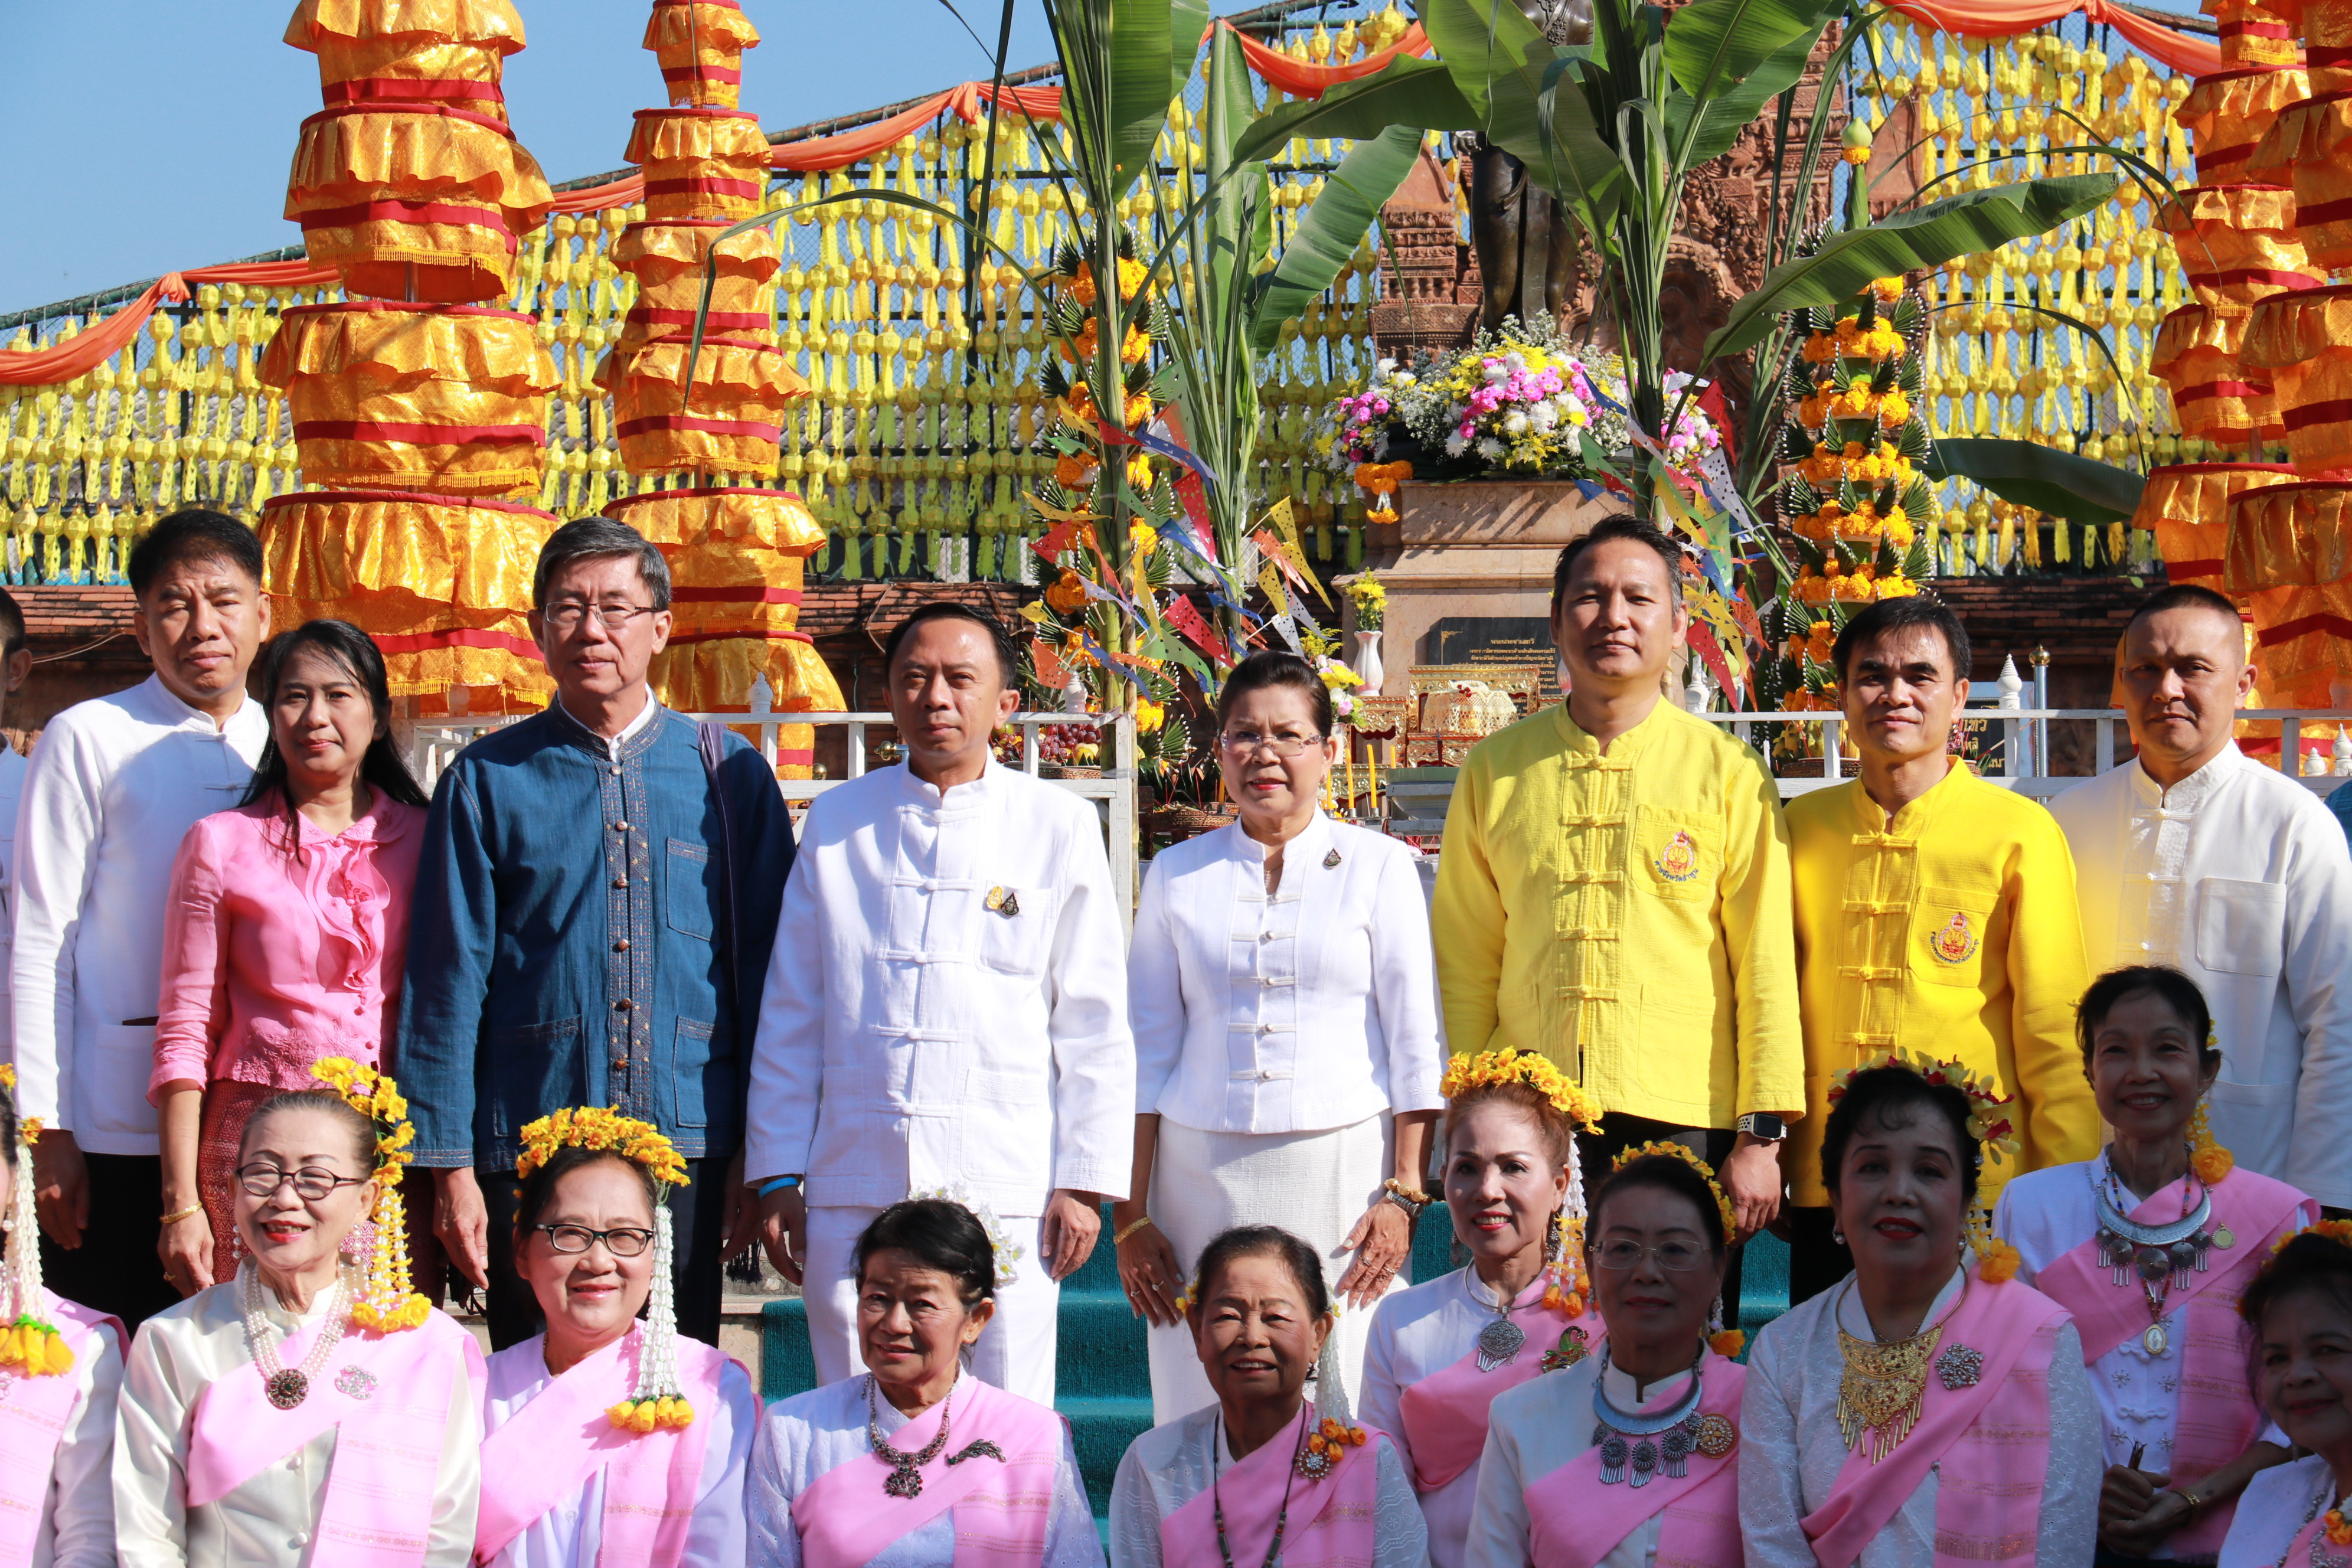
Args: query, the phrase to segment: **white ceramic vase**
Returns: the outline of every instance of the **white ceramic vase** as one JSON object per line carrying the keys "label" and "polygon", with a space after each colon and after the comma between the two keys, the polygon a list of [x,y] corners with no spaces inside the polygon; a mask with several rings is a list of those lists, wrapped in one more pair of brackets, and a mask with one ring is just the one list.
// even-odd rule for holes
{"label": "white ceramic vase", "polygon": [[1385,673],[1381,652],[1382,632],[1379,629],[1355,631],[1355,656],[1351,666],[1362,682],[1359,691],[1360,696],[1381,696]]}

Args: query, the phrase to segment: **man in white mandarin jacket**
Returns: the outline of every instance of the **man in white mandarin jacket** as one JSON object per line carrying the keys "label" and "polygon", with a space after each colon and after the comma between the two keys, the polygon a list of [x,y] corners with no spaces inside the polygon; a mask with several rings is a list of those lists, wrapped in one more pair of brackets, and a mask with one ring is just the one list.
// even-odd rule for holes
{"label": "man in white mandarin jacket", "polygon": [[888,1204],[947,1189],[992,1211],[1018,1256],[1010,1285],[999,1280],[994,1316],[973,1350],[972,1371],[985,1382],[1050,1405],[1054,1395],[1058,1282],[1083,1264],[1097,1238],[1100,1203],[1124,1195],[1130,1166],[1135,1063],[1127,1018],[1123,928],[1095,809],[1080,797],[992,761],[989,741],[1017,703],[1014,653],[1001,626],[958,605],[922,606],[893,633],[887,655],[891,708],[908,761],[829,789],[813,804],[787,889],[757,1030],[750,1093],[746,1175],[761,1194],[769,1256],[787,1277],[803,1280],[819,1383],[835,1382],[859,1370],[854,1249],[858,1234]]}
{"label": "man in white mandarin jacket", "polygon": [[2133,616],[2119,657],[2118,681],[2138,756],[2051,802],[2075,859],[2086,955],[2094,973],[2133,963],[2178,966],[2201,988],[2211,1009],[2223,1063],[2209,1100],[2213,1133],[2242,1165],[2294,1185],[2330,1208],[2352,1208],[2352,859],[2343,830],[2317,796],[2294,779],[2242,755],[2231,737],[2236,702],[2252,683],[2238,612],[2210,589],[2177,584],[2155,593]]}

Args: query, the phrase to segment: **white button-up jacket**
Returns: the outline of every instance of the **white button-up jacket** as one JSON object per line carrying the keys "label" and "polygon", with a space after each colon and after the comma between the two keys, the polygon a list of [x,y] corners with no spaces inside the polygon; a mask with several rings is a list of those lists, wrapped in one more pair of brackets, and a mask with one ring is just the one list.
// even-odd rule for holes
{"label": "white button-up jacket", "polygon": [[2247,1167],[2297,1187],[2326,1205],[2352,1206],[2352,859],[2343,829],[2315,795],[2231,746],[2168,791],[2159,788],[2136,759],[2056,796],[2050,805],[2074,852],[2086,955],[2093,972],[2152,963],[2179,967],[2201,988],[2213,1015],[2223,1064],[2210,1100],[2213,1134]]}
{"label": "white button-up jacket", "polygon": [[1234,824],[1171,847],[1153,859],[1141,900],[1129,965],[1129,1010],[1137,1052],[1137,1109],[1203,1131],[1286,1134],[1345,1127],[1381,1112],[1440,1110],[1443,1064],[1428,913],[1413,852],[1400,841],[1318,815],[1285,849],[1280,889],[1270,898],[1265,888],[1265,848]]}
{"label": "white button-up jacket", "polygon": [[940,792],[898,764],[826,791],[812,805],[787,888],[758,1026],[750,1090],[747,1172],[753,1179],[803,1173],[809,1203],[879,1207],[919,1191],[959,1184],[1002,1215],[1036,1215],[1057,1187],[1124,1196],[1131,1166],[1134,1055],[1127,1021],[1122,933],[1099,823],[1090,803],[1053,784],[991,763],[982,779]]}

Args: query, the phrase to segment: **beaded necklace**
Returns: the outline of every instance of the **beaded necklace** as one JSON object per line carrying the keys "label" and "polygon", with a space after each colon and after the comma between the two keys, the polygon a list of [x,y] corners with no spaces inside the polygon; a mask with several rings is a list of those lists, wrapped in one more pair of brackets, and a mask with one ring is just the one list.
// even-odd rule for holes
{"label": "beaded necklace", "polygon": [[[1226,1451],[1220,1410],[1213,1427],[1212,1476],[1213,1512],[1223,1568],[1234,1568],[1223,1510],[1219,1483],[1219,1460]],[[1276,1568],[1286,1528],[1287,1505],[1293,1482],[1299,1468],[1296,1452],[1293,1464],[1287,1468],[1284,1493],[1268,1551],[1261,1568]],[[1302,1453],[1306,1428],[1302,1428],[1299,1449]]]}
{"label": "beaded necklace", "polygon": [[242,1295],[244,1326],[249,1352],[265,1383],[265,1395],[275,1408],[290,1411],[305,1402],[312,1380],[317,1377],[342,1335],[348,1321],[346,1281],[340,1270],[329,1301],[326,1319],[312,1347],[297,1369],[283,1366],[267,1316],[263,1288],[257,1268],[245,1270]]}

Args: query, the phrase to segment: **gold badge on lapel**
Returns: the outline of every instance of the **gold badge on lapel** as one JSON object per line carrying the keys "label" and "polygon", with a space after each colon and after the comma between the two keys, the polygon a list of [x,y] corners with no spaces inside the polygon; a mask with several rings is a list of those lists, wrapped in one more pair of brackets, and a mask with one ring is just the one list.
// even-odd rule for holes
{"label": "gold badge on lapel", "polygon": [[984,900],[984,908],[1007,918],[1016,917],[1020,911],[1016,894],[1011,889],[999,885],[991,888]]}
{"label": "gold badge on lapel", "polygon": [[1956,911],[1948,922],[1929,936],[1928,944],[1931,953],[1940,963],[1956,965],[1965,962],[1978,952],[1979,943],[1978,935],[1966,911]]}

